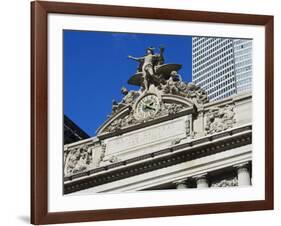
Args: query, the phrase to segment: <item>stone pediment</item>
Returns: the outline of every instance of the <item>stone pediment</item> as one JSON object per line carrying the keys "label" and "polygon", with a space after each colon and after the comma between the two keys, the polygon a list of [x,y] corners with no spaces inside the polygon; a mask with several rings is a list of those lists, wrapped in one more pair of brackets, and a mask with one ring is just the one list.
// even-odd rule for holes
{"label": "stone pediment", "polygon": [[[130,127],[134,130],[136,127],[140,128],[171,119],[182,116],[183,115],[195,113],[197,109],[195,103],[188,99],[178,95],[165,94],[161,95],[153,92],[149,92],[138,95],[135,100],[129,103],[125,103],[124,98],[120,105],[122,106],[118,106],[118,110],[112,114],[98,130],[97,135],[108,133],[112,133],[117,132]],[[149,110],[149,106],[144,106],[142,102],[145,102],[145,97],[149,103],[152,103]],[[153,104],[152,101],[158,102]],[[152,113],[148,113],[151,109]],[[153,108],[155,104],[155,109]],[[147,109],[144,108],[147,107]]]}

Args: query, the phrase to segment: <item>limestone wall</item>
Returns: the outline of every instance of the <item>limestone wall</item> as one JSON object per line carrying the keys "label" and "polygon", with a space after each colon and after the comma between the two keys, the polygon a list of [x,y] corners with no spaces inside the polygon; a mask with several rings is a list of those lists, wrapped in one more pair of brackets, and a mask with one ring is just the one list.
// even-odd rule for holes
{"label": "limestone wall", "polygon": [[199,106],[195,111],[186,115],[181,115],[178,117],[175,115],[166,121],[153,125],[135,130],[111,137],[102,139],[95,137],[64,146],[64,159],[65,163],[64,170],[65,176],[73,175],[93,169],[133,158],[138,158],[141,162],[141,156],[153,154],[159,150],[168,149],[176,145],[219,133],[238,127],[244,126],[252,123],[252,100],[250,94],[243,94],[230,97],[220,101],[212,102]]}

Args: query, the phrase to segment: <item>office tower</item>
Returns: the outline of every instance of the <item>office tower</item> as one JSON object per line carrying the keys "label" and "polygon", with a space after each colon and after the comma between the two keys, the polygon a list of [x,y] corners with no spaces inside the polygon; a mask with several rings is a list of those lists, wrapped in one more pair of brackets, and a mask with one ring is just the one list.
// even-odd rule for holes
{"label": "office tower", "polygon": [[222,99],[230,96],[234,94],[249,91],[251,90],[252,62],[252,44],[251,40],[241,39],[217,38],[199,37],[194,37],[192,40],[192,78],[193,82],[202,88],[207,92],[208,96],[211,101]]}

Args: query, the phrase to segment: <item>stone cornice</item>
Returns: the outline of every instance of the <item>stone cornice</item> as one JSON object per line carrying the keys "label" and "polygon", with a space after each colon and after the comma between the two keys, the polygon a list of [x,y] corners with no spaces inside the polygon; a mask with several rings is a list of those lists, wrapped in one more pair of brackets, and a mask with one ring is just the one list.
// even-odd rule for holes
{"label": "stone cornice", "polygon": [[66,194],[85,189],[95,186],[107,183],[148,172],[173,165],[192,160],[224,151],[234,148],[249,144],[251,143],[251,125],[234,129],[200,139],[190,142],[173,146],[173,147],[162,150],[116,163],[107,166],[94,169],[65,178],[64,187],[64,193]]}

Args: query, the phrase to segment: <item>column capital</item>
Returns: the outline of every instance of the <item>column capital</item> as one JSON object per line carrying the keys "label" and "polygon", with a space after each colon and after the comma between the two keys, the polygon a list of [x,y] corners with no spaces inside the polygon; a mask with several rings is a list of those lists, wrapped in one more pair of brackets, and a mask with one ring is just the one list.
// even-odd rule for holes
{"label": "column capital", "polygon": [[248,160],[247,162],[243,162],[232,166],[237,169],[237,170],[245,168],[248,169],[249,167],[250,162]]}
{"label": "column capital", "polygon": [[192,177],[193,179],[198,180],[203,179],[207,179],[208,173],[201,173],[203,174],[199,174]]}
{"label": "column capital", "polygon": [[200,174],[193,176],[193,180],[194,179],[196,180],[197,188],[205,188],[209,187],[209,182],[207,176],[209,175],[206,173],[202,173],[204,174]]}
{"label": "column capital", "polygon": [[171,182],[177,185],[182,184],[186,184],[186,183],[188,179],[189,178],[181,178],[183,179],[178,179],[178,180]]}
{"label": "column capital", "polygon": [[249,161],[245,162],[232,166],[237,170],[238,181],[238,185],[241,186],[247,186],[251,185],[250,170],[250,166]]}
{"label": "column capital", "polygon": [[180,179],[172,182],[176,185],[177,190],[178,189],[187,189],[188,187],[187,182],[188,178],[182,178],[184,179]]}

